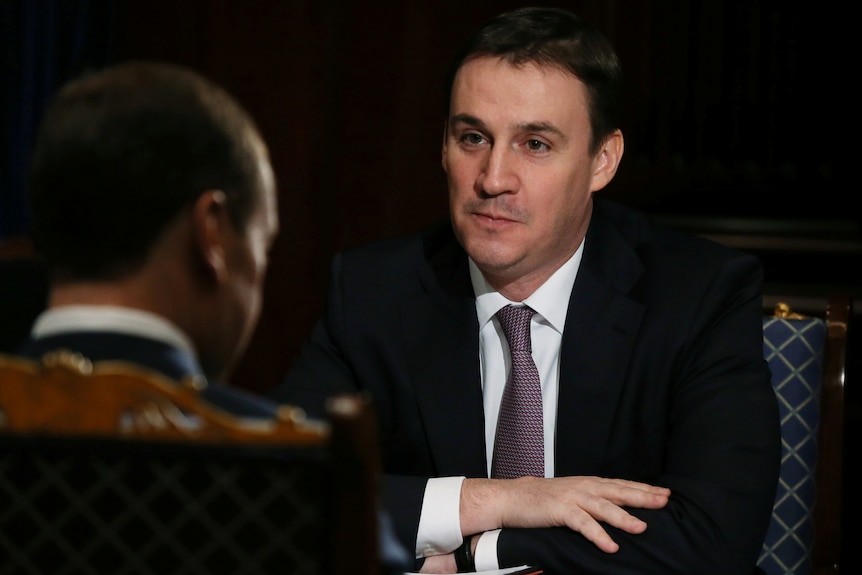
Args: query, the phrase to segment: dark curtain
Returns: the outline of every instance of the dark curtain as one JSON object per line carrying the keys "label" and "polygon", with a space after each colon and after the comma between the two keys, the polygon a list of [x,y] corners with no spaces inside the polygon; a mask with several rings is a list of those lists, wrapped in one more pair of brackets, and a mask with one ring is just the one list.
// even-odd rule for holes
{"label": "dark curtain", "polygon": [[2,55],[0,66],[0,183],[0,240],[28,235],[29,220],[26,196],[27,168],[35,130],[46,104],[65,81],[90,69],[101,67],[112,60],[116,16],[122,7],[122,2],[107,0],[0,0],[0,48]]}

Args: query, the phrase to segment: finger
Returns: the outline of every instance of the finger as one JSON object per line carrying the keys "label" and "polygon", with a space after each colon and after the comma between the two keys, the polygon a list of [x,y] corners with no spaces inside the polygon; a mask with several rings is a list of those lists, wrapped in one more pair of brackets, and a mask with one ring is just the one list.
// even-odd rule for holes
{"label": "finger", "polygon": [[619,506],[624,506],[657,509],[665,506],[669,500],[670,490],[666,488],[651,487],[645,490],[643,484],[628,484],[614,481],[609,483],[605,481],[594,494],[603,497]]}
{"label": "finger", "polygon": [[618,486],[622,488],[649,493],[670,495],[670,489],[666,487],[629,480],[612,478],[606,478],[596,477],[597,480],[604,484]]}
{"label": "finger", "polygon": [[619,550],[619,545],[615,542],[599,523],[588,513],[581,511],[580,513],[573,515],[573,521],[568,523],[568,527],[575,531],[579,532],[601,550],[607,553],[614,553]]}
{"label": "finger", "polygon": [[584,509],[595,521],[602,521],[617,528],[632,534],[637,534],[641,533],[646,529],[647,525],[644,521],[637,517],[632,515],[624,509],[606,499],[599,497],[594,497],[587,500],[584,505]]}

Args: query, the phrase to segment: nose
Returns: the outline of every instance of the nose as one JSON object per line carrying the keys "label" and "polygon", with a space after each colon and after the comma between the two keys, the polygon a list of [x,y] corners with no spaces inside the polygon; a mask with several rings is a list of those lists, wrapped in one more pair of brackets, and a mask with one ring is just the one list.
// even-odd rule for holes
{"label": "nose", "polygon": [[515,159],[504,146],[491,146],[483,164],[477,182],[478,190],[489,196],[494,196],[506,193],[511,193],[517,190],[517,177],[514,163]]}

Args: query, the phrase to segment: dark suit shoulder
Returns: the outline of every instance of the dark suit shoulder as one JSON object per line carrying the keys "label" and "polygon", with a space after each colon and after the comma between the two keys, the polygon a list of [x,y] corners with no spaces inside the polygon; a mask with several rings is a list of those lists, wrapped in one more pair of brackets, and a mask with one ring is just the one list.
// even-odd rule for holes
{"label": "dark suit shoulder", "polygon": [[[587,236],[581,268],[602,284],[662,314],[679,313],[685,308],[698,309],[706,299],[713,302],[712,307],[718,311],[760,298],[763,278],[763,268],[759,258],[705,238],[672,229],[633,209],[611,201],[597,199]],[[760,304],[752,304],[752,309],[760,310]]]}
{"label": "dark suit shoulder", "polygon": [[[21,344],[16,352],[19,356],[38,361],[46,354],[54,351],[63,350],[80,355],[94,363],[119,361],[155,372],[170,380],[178,382],[189,376],[202,376],[202,370],[192,355],[165,342],[141,336],[115,332],[80,331],[63,333],[38,339],[28,339]],[[249,391],[218,382],[209,382],[201,394],[205,401],[232,414],[244,417],[274,417],[278,408],[276,404]]]}
{"label": "dark suit shoulder", "polygon": [[609,226],[624,239],[626,243],[640,253],[661,252],[671,257],[687,258],[695,257],[703,263],[707,260],[713,259],[717,261],[740,258],[755,260],[754,256],[706,238],[671,228],[634,209],[614,201],[597,197],[594,202],[595,208],[593,214],[595,225],[591,224],[590,233],[604,237],[608,232],[605,228]]}
{"label": "dark suit shoulder", "polygon": [[376,260],[380,258],[391,259],[415,259],[418,255],[427,259],[433,259],[439,252],[451,249],[452,244],[457,242],[451,224],[448,220],[443,220],[420,232],[375,241],[345,249],[338,256],[344,259]]}
{"label": "dark suit shoulder", "polygon": [[408,287],[412,285],[425,291],[456,282],[460,284],[467,273],[467,256],[457,239],[449,221],[442,221],[420,233],[382,240],[351,248],[336,255],[333,261],[333,273],[344,278],[350,278],[351,282],[392,294],[392,286],[399,286],[400,295],[407,295]]}

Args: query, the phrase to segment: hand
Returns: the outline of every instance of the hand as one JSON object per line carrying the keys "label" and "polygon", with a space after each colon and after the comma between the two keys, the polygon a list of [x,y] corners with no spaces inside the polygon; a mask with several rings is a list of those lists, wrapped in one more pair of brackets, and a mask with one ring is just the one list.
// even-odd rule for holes
{"label": "hand", "polygon": [[616,552],[619,546],[599,524],[599,520],[632,534],[642,533],[647,527],[645,522],[627,512],[623,507],[657,509],[666,506],[670,493],[670,489],[632,481],[588,476],[549,478],[524,477],[512,480],[486,479],[465,479],[461,493],[461,531],[466,535],[503,527],[523,527],[528,528],[564,526],[581,533],[603,551],[610,553]]}
{"label": "hand", "polygon": [[[439,555],[426,557],[422,567],[419,572],[425,574],[457,574],[457,563],[455,559],[454,552]],[[469,540],[474,557],[478,541],[477,537],[470,537]]]}
{"label": "hand", "polygon": [[448,554],[437,555],[426,557],[420,570],[419,573],[426,574],[453,574],[457,573],[457,569],[453,553],[446,553]]}

